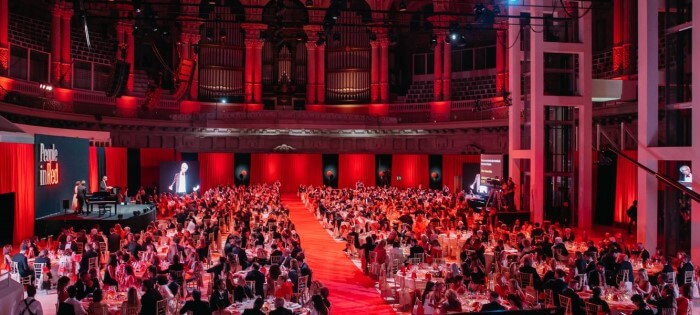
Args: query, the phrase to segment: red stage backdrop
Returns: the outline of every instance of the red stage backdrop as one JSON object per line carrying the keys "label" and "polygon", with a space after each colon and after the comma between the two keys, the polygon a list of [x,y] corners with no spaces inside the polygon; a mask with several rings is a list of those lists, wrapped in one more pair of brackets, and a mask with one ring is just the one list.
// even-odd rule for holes
{"label": "red stage backdrop", "polygon": [[[617,223],[626,223],[630,221],[626,214],[627,209],[631,206],[633,201],[637,199],[637,166],[624,158],[618,157],[617,159],[616,174],[616,187],[614,209],[614,215],[613,220]],[[636,160],[637,158],[637,150],[631,150],[629,151],[623,151],[624,154]]]}
{"label": "red stage backdrop", "polygon": [[[403,188],[408,188],[417,187],[420,185],[427,189],[429,182],[429,178],[428,155],[421,155],[399,154],[392,156],[392,179],[391,184],[396,187]],[[396,180],[399,175],[402,180]]]}
{"label": "red stage backdrop", "polygon": [[322,171],[322,158],[321,154],[251,154],[251,184],[270,183],[280,181],[282,185],[281,192],[288,193],[296,192],[300,184],[319,186],[323,184]]}
{"label": "red stage backdrop", "polygon": [[89,146],[88,169],[88,192],[90,193],[98,191],[99,187],[98,170],[97,147]]}
{"label": "red stage backdrop", "polygon": [[162,162],[175,161],[175,153],[174,149],[162,148],[142,148],[140,151],[140,171],[141,177],[140,182],[143,187],[151,187],[158,184],[159,178],[160,163]]}
{"label": "red stage backdrop", "polygon": [[338,188],[354,188],[357,181],[363,182],[366,187],[375,186],[376,177],[374,173],[375,167],[375,154],[341,154],[339,155]]}
{"label": "red stage backdrop", "polygon": [[[450,191],[454,192],[456,189],[461,188],[461,178],[463,175],[463,163],[480,163],[480,155],[443,155],[443,163],[442,167],[443,175],[443,184],[449,187]],[[457,186],[455,186],[454,179],[455,176],[459,176],[460,178]]]}
{"label": "red stage backdrop", "polygon": [[202,153],[198,154],[201,189],[204,190],[220,185],[234,185],[234,153]]}
{"label": "red stage backdrop", "polygon": [[110,186],[122,188],[127,187],[127,148],[105,147],[105,161],[106,175],[108,178],[107,184]]}
{"label": "red stage backdrop", "polygon": [[0,161],[0,193],[4,193],[15,192],[15,211],[14,222],[13,243],[17,244],[23,240],[34,236],[35,207],[34,200],[35,186],[34,181],[35,177],[34,148],[34,144],[0,143],[0,156],[3,157]]}

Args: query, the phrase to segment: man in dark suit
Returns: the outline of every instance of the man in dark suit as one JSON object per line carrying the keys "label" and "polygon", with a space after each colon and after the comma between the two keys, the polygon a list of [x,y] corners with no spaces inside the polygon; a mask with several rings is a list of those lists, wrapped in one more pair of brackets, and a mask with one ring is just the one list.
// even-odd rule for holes
{"label": "man in dark suit", "polygon": [[554,273],[554,278],[546,282],[542,286],[542,290],[550,290],[552,291],[554,306],[560,306],[559,295],[567,288],[567,284],[564,280],[566,276],[566,272],[561,269],[556,269]]}
{"label": "man in dark suit", "polygon": [[677,283],[680,287],[681,286],[686,283],[685,280],[685,273],[688,272],[692,272],[694,271],[694,267],[692,263],[690,261],[690,256],[687,254],[683,254],[683,256],[681,259],[681,263],[678,268],[677,271]]}
{"label": "man in dark suit", "polygon": [[87,191],[86,182],[83,180],[78,188],[77,198],[78,202],[78,213],[82,213],[85,203],[86,198],[87,200]]}
{"label": "man in dark suit", "polygon": [[77,252],[78,248],[78,244],[74,241],[72,236],[67,234],[66,241],[60,245],[60,249],[64,250],[66,249],[70,249],[73,253]]}
{"label": "man in dark suit", "polygon": [[226,287],[226,284],[224,280],[220,280],[217,282],[216,289],[211,294],[209,303],[212,311],[223,310],[231,304],[231,300],[229,296],[229,293]]}
{"label": "man in dark suit", "polygon": [[115,232],[114,228],[110,228],[110,233],[107,238],[107,244],[108,250],[110,253],[114,253],[120,250],[120,246],[121,236]]}
{"label": "man in dark suit", "polygon": [[591,271],[588,275],[588,283],[591,288],[599,287],[603,287],[607,285],[607,275],[604,264],[600,262],[598,262],[595,270]]}
{"label": "man in dark suit", "polygon": [[630,282],[634,283],[634,272],[633,267],[629,260],[629,257],[625,254],[618,254],[623,256],[622,260],[618,267],[617,271],[617,275],[621,278],[624,273],[626,272],[628,276],[627,281]]}
{"label": "man in dark suit", "polygon": [[293,313],[292,311],[284,307],[285,302],[286,301],[282,298],[277,297],[274,301],[275,309],[268,314],[271,315],[292,315]]}
{"label": "man in dark suit", "polygon": [[208,315],[212,314],[209,303],[201,300],[201,292],[198,290],[194,290],[192,293],[192,300],[186,302],[182,308],[180,309],[179,314],[184,314],[190,311],[192,315]]}
{"label": "man in dark suit", "polygon": [[93,249],[91,244],[87,243],[86,245],[85,243],[85,251],[82,256],[81,259],[79,266],[80,266],[80,271],[88,271],[90,258],[95,258],[99,257],[99,254]]}
{"label": "man in dark suit", "polygon": [[77,289],[76,299],[81,300],[90,295],[97,289],[99,288],[99,283],[95,283],[91,278],[87,271],[80,271],[79,280],[74,284]]}
{"label": "man in dark suit", "polygon": [[163,298],[159,291],[154,288],[154,283],[150,280],[145,280],[142,284],[144,293],[141,297],[141,310],[140,315],[148,315],[157,314],[157,302],[162,300]]}
{"label": "man in dark suit", "polygon": [[110,187],[108,186],[107,185],[107,176],[103,176],[103,177],[99,184],[99,192],[107,192]]}
{"label": "man in dark suit", "polygon": [[577,285],[577,281],[572,278],[569,282],[568,286],[563,290],[560,294],[571,299],[571,310],[573,315],[585,315],[585,303],[580,297],[572,288]]}
{"label": "man in dark suit", "polygon": [[519,270],[520,273],[525,273],[532,274],[533,276],[533,286],[535,289],[539,289],[542,284],[542,280],[539,274],[536,269],[532,266],[532,260],[530,257],[526,257],[523,262],[523,266],[520,267]]}
{"label": "man in dark suit", "polygon": [[499,297],[498,293],[494,291],[490,291],[489,298],[489,303],[482,305],[480,312],[488,312],[501,311],[505,311],[505,307],[499,303],[498,304]]}
{"label": "man in dark suit", "polygon": [[27,251],[27,245],[21,245],[20,252],[12,257],[12,261],[17,264],[17,270],[20,276],[20,277],[24,277],[31,276],[33,282],[34,273],[28,264],[28,259],[23,253]]}
{"label": "man in dark suit", "polygon": [[265,275],[259,271],[260,267],[259,263],[253,263],[252,270],[248,272],[245,278],[246,281],[255,281],[255,295],[264,297],[264,289]]}

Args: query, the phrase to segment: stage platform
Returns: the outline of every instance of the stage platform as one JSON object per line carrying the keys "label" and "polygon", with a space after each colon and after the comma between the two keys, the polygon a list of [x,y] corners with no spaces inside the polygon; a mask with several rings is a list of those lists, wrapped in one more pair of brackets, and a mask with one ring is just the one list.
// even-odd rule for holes
{"label": "stage platform", "polygon": [[[66,214],[59,214],[39,219],[35,221],[35,230],[38,236],[43,237],[50,235],[57,236],[63,227],[73,227],[75,231],[83,229],[88,231],[97,225],[103,232],[108,233],[109,229],[118,223],[123,227],[130,227],[132,232],[138,232],[144,230],[149,223],[156,220],[156,213],[155,208],[151,209],[153,205],[145,204],[135,205],[134,203],[129,205],[118,205],[116,215],[112,206],[108,207],[109,211],[100,216],[97,208],[90,214],[78,214],[70,211]],[[139,215],[135,215],[134,211],[139,211]]]}

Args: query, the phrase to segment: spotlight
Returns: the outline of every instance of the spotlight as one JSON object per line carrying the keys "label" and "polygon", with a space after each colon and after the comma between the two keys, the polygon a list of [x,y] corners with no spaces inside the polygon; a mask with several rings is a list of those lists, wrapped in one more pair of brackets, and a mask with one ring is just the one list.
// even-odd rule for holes
{"label": "spotlight", "polygon": [[135,25],[133,28],[132,35],[136,35],[139,31],[139,27]]}
{"label": "spotlight", "polygon": [[405,1],[402,0],[399,4],[399,11],[402,12],[403,12],[407,10],[407,7]]}
{"label": "spotlight", "polygon": [[313,7],[314,5],[313,0],[306,0],[305,4],[307,8],[308,7]]}
{"label": "spotlight", "polygon": [[480,3],[478,4],[476,4],[474,8],[474,13],[478,19],[479,16],[484,13],[486,9],[484,5]]}
{"label": "spotlight", "polygon": [[435,46],[437,43],[437,35],[432,35],[431,42],[431,46]]}
{"label": "spotlight", "polygon": [[208,3],[210,5],[216,5],[217,4],[215,0],[209,0]]}
{"label": "spotlight", "polygon": [[40,84],[40,88],[45,91],[52,91],[53,89],[52,85],[48,84]]}
{"label": "spotlight", "polygon": [[221,104],[223,104],[227,103],[227,99],[225,98],[221,98],[220,101]]}
{"label": "spotlight", "polygon": [[451,35],[450,33],[450,38],[452,41],[456,41],[458,38],[458,34],[454,33],[452,33]]}

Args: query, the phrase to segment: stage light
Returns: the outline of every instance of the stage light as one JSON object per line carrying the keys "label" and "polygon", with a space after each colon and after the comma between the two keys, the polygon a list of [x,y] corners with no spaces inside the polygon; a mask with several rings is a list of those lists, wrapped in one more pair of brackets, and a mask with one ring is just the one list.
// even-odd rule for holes
{"label": "stage light", "polygon": [[457,40],[458,36],[456,33],[452,33],[450,36],[450,39],[453,41]]}
{"label": "stage light", "polygon": [[407,7],[405,1],[402,0],[399,4],[399,11],[402,12],[403,12],[407,10]]}
{"label": "stage light", "polygon": [[52,91],[53,89],[52,85],[48,84],[40,84],[40,88],[45,91]]}
{"label": "stage light", "polygon": [[223,104],[227,103],[227,99],[225,98],[221,98],[220,101],[221,104]]}
{"label": "stage light", "polygon": [[314,5],[313,0],[306,0],[305,4],[307,8],[308,7],[313,7]]}
{"label": "stage light", "polygon": [[208,3],[210,5],[216,5],[217,4],[215,0],[209,0]]}

